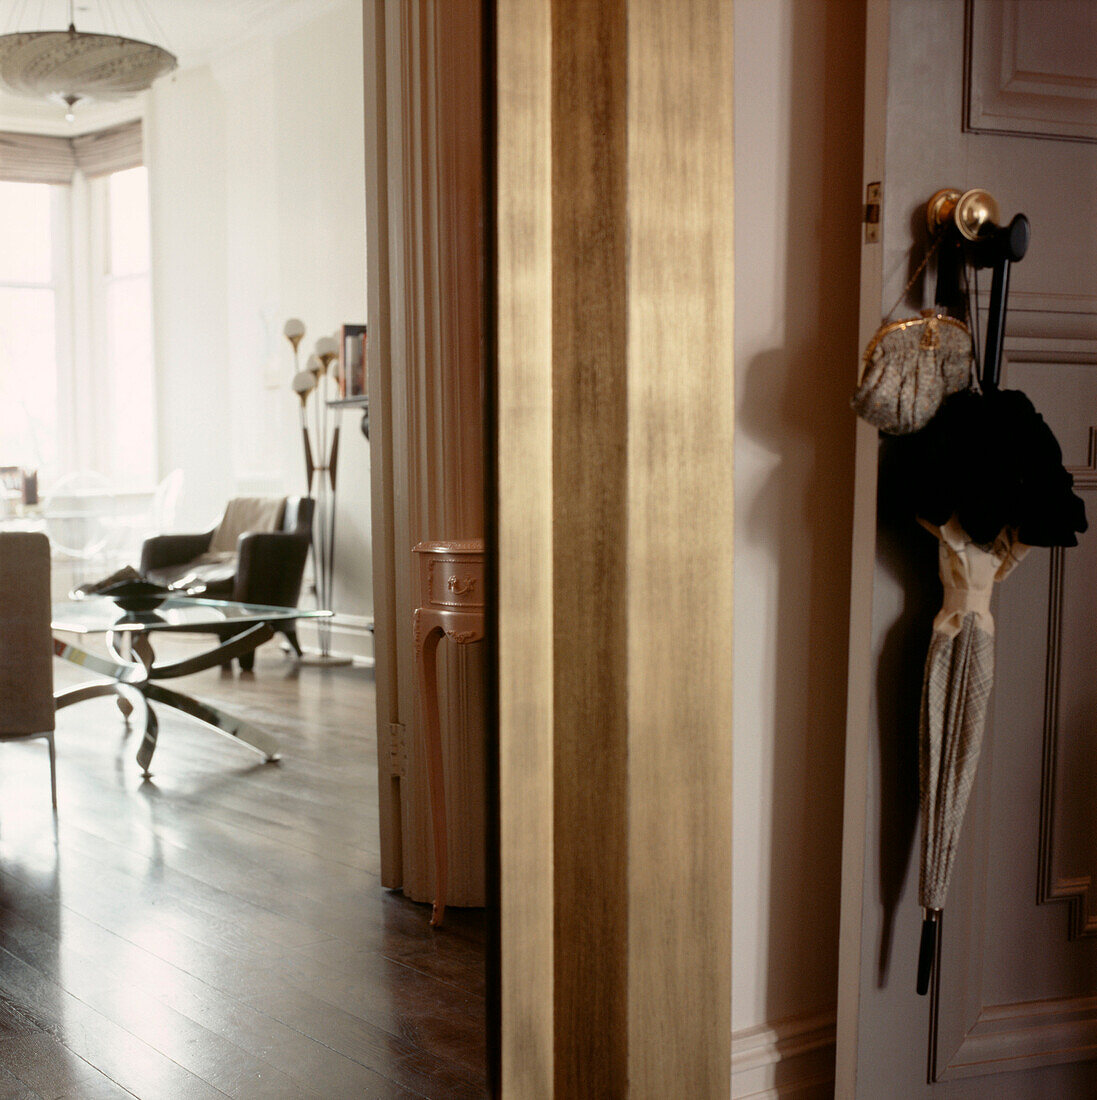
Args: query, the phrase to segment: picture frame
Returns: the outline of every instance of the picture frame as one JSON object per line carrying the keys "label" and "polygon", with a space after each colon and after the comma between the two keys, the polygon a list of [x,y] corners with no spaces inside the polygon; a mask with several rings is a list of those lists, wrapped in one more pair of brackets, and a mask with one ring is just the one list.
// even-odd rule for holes
{"label": "picture frame", "polygon": [[339,366],[339,390],[341,399],[368,398],[367,345],[367,326],[363,324],[343,324],[340,331]]}

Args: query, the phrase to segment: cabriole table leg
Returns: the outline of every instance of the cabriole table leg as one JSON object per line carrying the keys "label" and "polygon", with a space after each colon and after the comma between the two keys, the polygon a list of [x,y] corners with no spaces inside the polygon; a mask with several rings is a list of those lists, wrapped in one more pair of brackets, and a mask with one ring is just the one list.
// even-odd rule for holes
{"label": "cabriole table leg", "polygon": [[427,773],[431,811],[435,870],[435,893],[430,924],[436,928],[443,920],[448,884],[448,844],[444,782],[444,771],[437,687],[437,649],[443,633],[440,625],[424,623],[430,614],[420,609],[415,612],[417,669],[423,718]]}

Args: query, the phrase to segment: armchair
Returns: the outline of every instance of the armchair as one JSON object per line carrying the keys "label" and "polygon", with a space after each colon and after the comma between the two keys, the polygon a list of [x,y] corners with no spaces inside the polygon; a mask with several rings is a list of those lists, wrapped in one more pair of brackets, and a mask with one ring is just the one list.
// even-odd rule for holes
{"label": "armchair", "polygon": [[[235,498],[229,502],[219,527],[203,533],[158,535],[144,541],[139,572],[145,579],[159,584],[185,587],[198,596],[285,607],[297,606],[311,537],[313,502],[312,498]],[[301,652],[293,622],[279,628],[299,657]],[[254,654],[240,658],[241,668],[253,668]]]}

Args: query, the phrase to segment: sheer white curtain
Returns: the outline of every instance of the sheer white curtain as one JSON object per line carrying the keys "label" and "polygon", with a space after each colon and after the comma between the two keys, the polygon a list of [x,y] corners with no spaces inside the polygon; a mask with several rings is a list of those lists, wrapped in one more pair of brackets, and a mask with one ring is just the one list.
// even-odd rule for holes
{"label": "sheer white curtain", "polygon": [[69,219],[68,188],[53,184],[0,181],[0,464],[58,471],[69,459],[60,429],[60,358],[66,349],[57,331],[66,311],[64,229]]}
{"label": "sheer white curtain", "polygon": [[147,171],[140,163],[140,127],[136,124],[70,140],[0,134],[0,462],[39,471],[43,490],[76,471],[95,471],[118,492],[151,493],[157,481]]}
{"label": "sheer white curtain", "polygon": [[156,452],[147,169],[136,167],[90,180],[88,191],[91,232],[89,294],[91,339],[90,376],[93,380],[97,427],[92,442],[96,467],[108,475],[115,486],[132,491],[151,491],[156,482]]}

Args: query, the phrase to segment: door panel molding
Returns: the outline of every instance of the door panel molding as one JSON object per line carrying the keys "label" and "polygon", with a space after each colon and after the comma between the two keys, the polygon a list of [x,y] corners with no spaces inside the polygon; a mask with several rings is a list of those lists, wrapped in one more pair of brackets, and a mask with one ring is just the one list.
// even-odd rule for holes
{"label": "door panel molding", "polygon": [[[1008,322],[1011,341],[1022,338],[1047,342],[1053,340],[1091,341],[1097,343],[1097,295],[1010,290]],[[989,306],[989,289],[979,297],[980,314],[984,317]]]}
{"label": "door panel molding", "polygon": [[[1094,66],[1092,44],[1097,18],[1082,5],[1045,0],[1027,4],[1012,0],[968,0],[967,71],[967,131],[1075,141],[1097,141],[1097,70]],[[1069,22],[1069,33],[1058,33],[1052,42],[1046,37],[1049,26],[1058,30]],[[1064,41],[1075,44],[1073,51],[1063,49]]]}
{"label": "door panel molding", "polygon": [[[1051,551],[1048,617],[1048,648],[1045,690],[1045,720],[1043,742],[1040,805],[1038,900],[1041,904],[1065,902],[1068,906],[1068,935],[1071,940],[1097,935],[1097,915],[1090,897],[1095,873],[1081,873],[1082,867],[1076,867],[1073,873],[1066,873],[1065,866],[1070,857],[1058,849],[1057,840],[1062,842],[1061,830],[1055,824],[1067,814],[1056,797],[1063,787],[1060,765],[1063,732],[1061,723],[1064,655],[1064,606],[1067,590],[1067,553],[1059,546]],[[1089,432],[1089,457],[1087,466],[1070,468],[1078,493],[1093,494],[1097,488],[1097,427],[1091,426]],[[1094,501],[1089,499],[1086,507],[1091,517],[1095,514]]]}
{"label": "door panel molding", "polygon": [[1094,1059],[1097,1055],[1097,996],[1044,1002],[1026,1002],[988,1007],[983,1010],[936,1080],[944,1081],[1017,1071]]}

